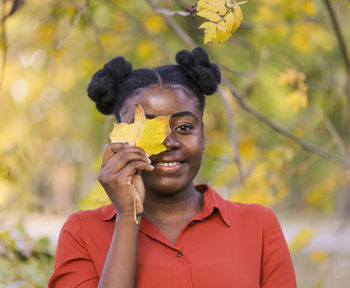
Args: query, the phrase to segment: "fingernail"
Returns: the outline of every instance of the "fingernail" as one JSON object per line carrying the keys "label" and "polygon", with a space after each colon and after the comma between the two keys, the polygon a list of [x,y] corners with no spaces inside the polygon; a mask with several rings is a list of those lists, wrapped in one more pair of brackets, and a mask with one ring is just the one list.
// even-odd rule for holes
{"label": "fingernail", "polygon": [[146,151],[145,153],[148,159],[149,157],[150,159],[150,156]]}
{"label": "fingernail", "polygon": [[150,165],[152,162],[148,157],[147,160]]}
{"label": "fingernail", "polygon": [[128,145],[133,146],[135,146],[135,142],[128,142]]}

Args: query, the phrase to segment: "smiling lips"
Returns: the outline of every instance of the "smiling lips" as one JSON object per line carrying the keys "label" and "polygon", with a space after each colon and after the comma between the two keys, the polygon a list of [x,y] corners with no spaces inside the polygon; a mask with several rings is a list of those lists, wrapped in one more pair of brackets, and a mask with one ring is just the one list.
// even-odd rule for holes
{"label": "smiling lips", "polygon": [[154,164],[157,166],[164,166],[168,167],[175,166],[181,163],[179,162],[161,162]]}
{"label": "smiling lips", "polygon": [[172,162],[160,162],[154,163],[155,168],[158,169],[163,172],[170,173],[174,173],[178,171],[181,167],[182,162],[174,161]]}

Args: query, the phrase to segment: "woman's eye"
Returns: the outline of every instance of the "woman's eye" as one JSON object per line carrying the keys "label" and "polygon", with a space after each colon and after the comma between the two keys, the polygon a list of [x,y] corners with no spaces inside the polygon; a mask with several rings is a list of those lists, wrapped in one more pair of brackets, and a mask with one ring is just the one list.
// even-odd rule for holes
{"label": "woman's eye", "polygon": [[175,128],[175,131],[180,132],[187,132],[191,130],[192,128],[192,126],[188,124],[183,124]]}

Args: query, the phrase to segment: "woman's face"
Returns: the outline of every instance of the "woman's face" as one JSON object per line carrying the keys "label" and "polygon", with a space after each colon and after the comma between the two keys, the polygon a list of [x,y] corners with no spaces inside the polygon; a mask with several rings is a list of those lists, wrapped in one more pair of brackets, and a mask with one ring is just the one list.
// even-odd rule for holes
{"label": "woman's face", "polygon": [[170,116],[170,126],[171,132],[163,143],[167,147],[167,151],[151,156],[152,164],[155,168],[152,172],[143,172],[143,178],[145,185],[147,191],[163,194],[172,194],[183,190],[193,185],[193,179],[199,171],[205,142],[203,131],[201,112],[199,108],[197,97],[193,95],[187,96],[182,89],[177,89],[156,87],[145,89],[135,96],[127,100],[122,110],[121,117],[122,121],[129,123],[133,122],[135,108],[135,104],[141,104],[145,112],[147,118],[152,118],[160,116]]}

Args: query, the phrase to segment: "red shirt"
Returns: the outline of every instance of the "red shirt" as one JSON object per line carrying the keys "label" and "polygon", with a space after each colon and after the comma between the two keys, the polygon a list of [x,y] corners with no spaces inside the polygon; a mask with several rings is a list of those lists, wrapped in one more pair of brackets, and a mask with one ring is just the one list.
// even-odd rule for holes
{"label": "red shirt", "polygon": [[[279,224],[272,210],[256,204],[240,204],[224,200],[212,189],[204,184],[195,188],[204,194],[203,209],[185,225],[177,238],[175,246],[152,224],[143,216],[138,237],[138,247],[136,277],[136,287],[149,288],[191,288],[235,287],[242,288],[253,288],[257,287],[272,288],[295,288],[296,284],[294,272],[288,248]],[[80,211],[71,215],[62,228],[57,247],[54,272],[50,279],[49,287],[67,288],[72,287],[97,287],[112,237],[115,223],[115,207],[111,204],[98,209],[86,211]]]}

